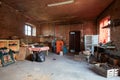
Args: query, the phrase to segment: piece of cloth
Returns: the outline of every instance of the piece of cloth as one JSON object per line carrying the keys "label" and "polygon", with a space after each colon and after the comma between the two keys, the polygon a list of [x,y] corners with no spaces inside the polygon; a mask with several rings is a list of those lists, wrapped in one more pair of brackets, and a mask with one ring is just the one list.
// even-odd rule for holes
{"label": "piece of cloth", "polygon": [[57,40],[56,43],[56,53],[59,54],[60,52],[61,50],[62,52],[62,48],[64,44],[62,40]]}
{"label": "piece of cloth", "polygon": [[37,47],[35,48],[29,48],[29,50],[34,51],[45,51],[49,50],[49,47]]}
{"label": "piece of cloth", "polygon": [[63,48],[63,52],[64,54],[68,53],[67,47],[64,45]]}

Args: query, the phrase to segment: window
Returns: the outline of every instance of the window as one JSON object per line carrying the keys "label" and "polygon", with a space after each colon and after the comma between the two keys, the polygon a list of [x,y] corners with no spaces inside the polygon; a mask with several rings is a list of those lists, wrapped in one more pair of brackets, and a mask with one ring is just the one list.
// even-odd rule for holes
{"label": "window", "polygon": [[25,25],[25,35],[30,36],[36,36],[36,27],[28,23],[26,24]]}
{"label": "window", "polygon": [[106,17],[100,21],[99,26],[99,42],[102,43],[106,43],[110,41],[110,28],[105,28],[105,27],[110,25],[110,17],[108,17],[110,16]]}

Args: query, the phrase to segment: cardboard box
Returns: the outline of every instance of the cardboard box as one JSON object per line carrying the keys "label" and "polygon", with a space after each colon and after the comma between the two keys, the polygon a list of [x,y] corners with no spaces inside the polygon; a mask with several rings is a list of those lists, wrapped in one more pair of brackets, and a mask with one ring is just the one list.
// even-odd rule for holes
{"label": "cardboard box", "polygon": [[74,55],[74,60],[79,61],[81,61],[81,59],[80,55]]}

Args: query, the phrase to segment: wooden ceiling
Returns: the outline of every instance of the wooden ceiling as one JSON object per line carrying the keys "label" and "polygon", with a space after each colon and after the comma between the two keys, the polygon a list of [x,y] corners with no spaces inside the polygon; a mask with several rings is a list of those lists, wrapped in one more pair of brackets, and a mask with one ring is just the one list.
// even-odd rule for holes
{"label": "wooden ceiling", "polygon": [[100,13],[102,13],[103,12],[105,8],[109,6],[113,1],[114,0],[74,0],[74,3],[63,5],[48,7],[47,5],[49,4],[61,2],[67,1],[69,0],[2,0],[0,1],[12,7],[23,14],[24,15],[30,18],[31,19],[32,19],[41,23],[48,22],[67,22],[65,21],[74,22],[78,22],[84,20],[92,20],[98,18],[96,17],[100,15]]}

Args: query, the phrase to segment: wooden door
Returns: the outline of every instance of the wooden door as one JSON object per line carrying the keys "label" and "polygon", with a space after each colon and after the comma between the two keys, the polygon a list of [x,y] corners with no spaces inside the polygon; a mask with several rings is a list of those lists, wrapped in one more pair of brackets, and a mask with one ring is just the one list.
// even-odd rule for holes
{"label": "wooden door", "polygon": [[80,31],[70,31],[69,36],[69,48],[70,52],[80,52]]}

